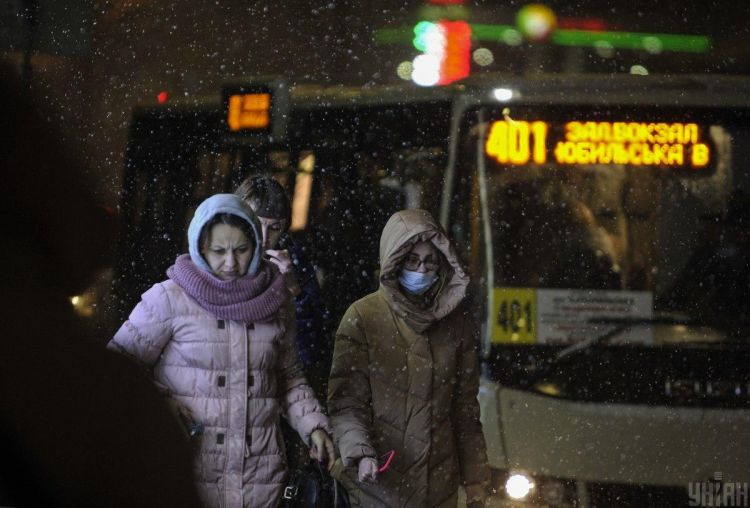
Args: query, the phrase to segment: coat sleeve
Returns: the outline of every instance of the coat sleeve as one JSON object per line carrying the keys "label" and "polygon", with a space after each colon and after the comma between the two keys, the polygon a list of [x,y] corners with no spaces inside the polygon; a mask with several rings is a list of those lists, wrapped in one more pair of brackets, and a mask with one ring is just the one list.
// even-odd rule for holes
{"label": "coat sleeve", "polygon": [[372,416],[371,403],[372,399],[369,375],[369,358],[367,341],[359,314],[354,306],[350,306],[343,318],[336,334],[332,365],[328,387],[328,406],[334,431],[334,437],[344,465],[348,467],[356,465],[362,457],[376,457],[376,452],[371,441]]}
{"label": "coat sleeve", "polygon": [[326,368],[330,360],[331,349],[329,340],[330,322],[330,313],[327,309],[322,297],[321,290],[315,275],[314,266],[300,254],[294,253],[295,271],[301,292],[295,298],[298,352],[305,368],[316,366]]}
{"label": "coat sleeve", "polygon": [[485,442],[480,419],[480,409],[478,400],[479,374],[479,366],[476,335],[475,330],[468,320],[464,320],[458,346],[457,379],[453,400],[452,417],[453,427],[456,431],[457,451],[459,460],[461,477],[463,484],[467,485],[480,483],[486,486],[489,479],[489,469]]}
{"label": "coat sleeve", "polygon": [[298,433],[305,443],[310,444],[310,436],[313,431],[320,428],[331,434],[331,429],[327,418],[311,387],[307,383],[297,350],[295,338],[296,330],[294,314],[294,309],[291,302],[282,310],[286,328],[280,346],[280,354],[277,372],[281,405],[289,423]]}
{"label": "coat sleeve", "polygon": [[173,314],[168,295],[162,284],[156,284],[142,295],[141,300],[132,311],[128,319],[119,329],[112,340],[108,344],[106,348],[122,353],[147,367],[152,367],[157,361],[167,343],[172,337],[172,320]]}

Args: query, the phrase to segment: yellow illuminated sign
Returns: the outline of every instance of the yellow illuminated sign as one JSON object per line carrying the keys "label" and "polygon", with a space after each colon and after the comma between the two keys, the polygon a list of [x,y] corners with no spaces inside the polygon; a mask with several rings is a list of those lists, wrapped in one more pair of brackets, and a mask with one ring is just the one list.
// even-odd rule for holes
{"label": "yellow illuminated sign", "polygon": [[485,148],[486,154],[502,164],[523,165],[531,163],[544,164],[550,159],[558,165],[589,164],[617,164],[639,166],[666,166],[699,169],[711,163],[711,148],[701,138],[701,131],[696,123],[571,121],[562,124],[562,130],[545,121],[502,121],[492,122]]}
{"label": "yellow illuminated sign", "polygon": [[536,314],[537,310],[536,293],[534,289],[520,288],[495,288],[493,291],[492,312],[493,319],[492,324],[491,339],[492,343],[505,343],[532,344],[536,342]]}
{"label": "yellow illuminated sign", "polygon": [[263,129],[268,127],[270,122],[270,117],[271,95],[268,93],[247,93],[229,95],[228,106],[227,122],[231,132],[237,132],[246,129]]}

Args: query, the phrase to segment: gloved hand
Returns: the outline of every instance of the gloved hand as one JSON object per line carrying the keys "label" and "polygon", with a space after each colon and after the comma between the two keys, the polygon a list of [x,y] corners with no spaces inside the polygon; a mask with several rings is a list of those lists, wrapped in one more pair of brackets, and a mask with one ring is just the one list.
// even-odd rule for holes
{"label": "gloved hand", "polygon": [[376,459],[368,457],[364,457],[360,459],[358,466],[358,481],[362,482],[377,483],[378,467]]}

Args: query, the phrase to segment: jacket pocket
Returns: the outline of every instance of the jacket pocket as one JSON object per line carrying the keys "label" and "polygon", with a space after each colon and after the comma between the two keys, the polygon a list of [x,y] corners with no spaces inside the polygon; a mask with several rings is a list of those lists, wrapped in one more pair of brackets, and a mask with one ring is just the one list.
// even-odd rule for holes
{"label": "jacket pocket", "polygon": [[209,482],[217,482],[225,470],[227,458],[226,449],[226,435],[224,429],[219,429],[207,428],[199,439],[198,452],[195,458],[196,464],[196,472],[199,480]]}

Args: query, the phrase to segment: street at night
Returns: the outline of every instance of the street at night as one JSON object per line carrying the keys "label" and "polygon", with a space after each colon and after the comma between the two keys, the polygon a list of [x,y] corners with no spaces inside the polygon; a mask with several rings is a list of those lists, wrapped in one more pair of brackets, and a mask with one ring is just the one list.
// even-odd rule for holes
{"label": "street at night", "polygon": [[1,12],[4,190],[5,269],[0,366],[0,508],[33,506],[342,507],[750,507],[750,368],[750,6],[722,0],[707,3],[559,2],[536,3],[447,0],[307,3],[11,0]]}

